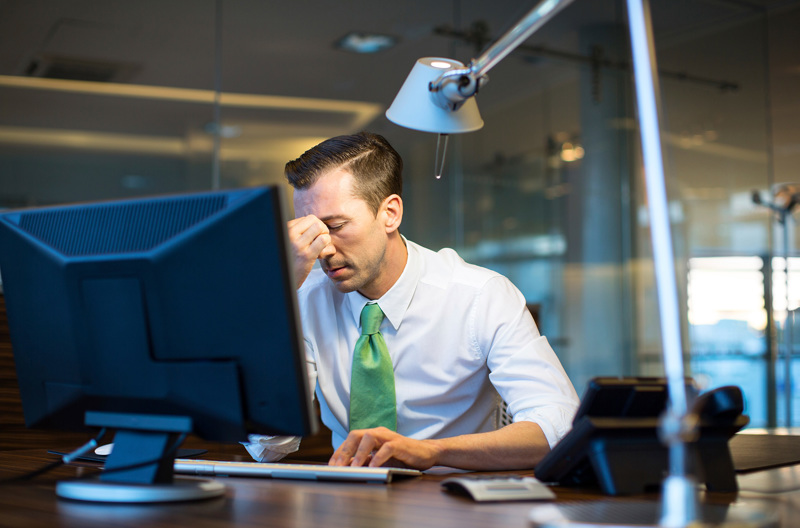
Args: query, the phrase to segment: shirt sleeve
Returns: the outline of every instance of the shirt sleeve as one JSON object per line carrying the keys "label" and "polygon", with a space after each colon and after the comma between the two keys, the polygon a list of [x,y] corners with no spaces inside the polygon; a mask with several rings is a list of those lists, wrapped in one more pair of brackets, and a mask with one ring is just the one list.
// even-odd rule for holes
{"label": "shirt sleeve", "polygon": [[480,293],[474,320],[478,342],[485,356],[490,373],[490,380],[508,407],[508,412],[514,422],[531,421],[540,426],[550,446],[554,446],[569,430],[580,399],[555,353],[546,338],[540,335],[521,293],[506,277],[496,276],[488,281]]}

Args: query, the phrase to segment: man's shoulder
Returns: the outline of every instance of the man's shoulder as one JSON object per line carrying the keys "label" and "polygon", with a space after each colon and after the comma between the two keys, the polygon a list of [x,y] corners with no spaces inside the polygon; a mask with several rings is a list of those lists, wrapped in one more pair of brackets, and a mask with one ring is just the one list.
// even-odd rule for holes
{"label": "man's shoulder", "polygon": [[454,249],[446,248],[435,251],[416,244],[422,258],[424,271],[423,280],[429,280],[437,282],[461,284],[481,288],[490,280],[503,276],[493,270],[466,262]]}
{"label": "man's shoulder", "polygon": [[302,301],[310,297],[315,297],[321,295],[329,295],[334,288],[331,287],[331,282],[320,268],[314,267],[297,292],[298,299]]}

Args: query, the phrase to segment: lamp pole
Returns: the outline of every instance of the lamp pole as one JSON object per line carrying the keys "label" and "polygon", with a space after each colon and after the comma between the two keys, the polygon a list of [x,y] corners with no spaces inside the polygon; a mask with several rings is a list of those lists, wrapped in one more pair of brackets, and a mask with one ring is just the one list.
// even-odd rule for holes
{"label": "lamp pole", "polygon": [[668,386],[668,405],[661,424],[661,437],[668,448],[669,472],[663,487],[660,526],[675,527],[687,526],[697,519],[697,505],[696,484],[687,468],[687,443],[695,433],[696,421],[691,414],[685,380],[685,370],[682,350],[678,296],[660,135],[660,95],[649,5],[646,0],[627,0],[635,85],[649,215],[661,329],[664,368]]}

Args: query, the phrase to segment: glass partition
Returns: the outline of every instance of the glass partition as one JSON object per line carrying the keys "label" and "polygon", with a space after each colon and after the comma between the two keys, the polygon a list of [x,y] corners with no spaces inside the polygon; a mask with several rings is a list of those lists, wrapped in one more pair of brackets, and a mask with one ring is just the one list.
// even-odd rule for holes
{"label": "glass partition", "polygon": [[[434,179],[435,136],[393,126],[382,116],[416,58],[441,55],[467,62],[533,5],[512,0],[384,3],[357,2],[334,8],[327,4],[176,0],[131,2],[38,0],[0,3],[0,207],[5,208],[282,182],[282,165],[326,137],[366,129],[386,135],[406,161],[404,235],[433,249],[452,246],[468,261],[503,272],[519,287],[580,393],[592,375],[661,375],[660,335],[631,74],[625,3],[619,0],[577,0],[495,68],[477,98],[486,125],[480,132],[451,137],[443,179]],[[732,2],[651,0],[665,117],[663,134],[687,364],[691,374],[708,387],[732,383],[743,387],[753,425],[791,425],[800,420],[792,353],[800,335],[793,322],[799,302],[792,280],[798,240],[793,217],[753,203],[754,190],[769,204],[782,184],[795,182],[800,148],[796,38],[800,9],[797,2]],[[351,54],[333,45],[352,29],[371,29],[395,38],[397,46],[377,54]],[[790,257],[788,306],[786,291],[785,255]]]}

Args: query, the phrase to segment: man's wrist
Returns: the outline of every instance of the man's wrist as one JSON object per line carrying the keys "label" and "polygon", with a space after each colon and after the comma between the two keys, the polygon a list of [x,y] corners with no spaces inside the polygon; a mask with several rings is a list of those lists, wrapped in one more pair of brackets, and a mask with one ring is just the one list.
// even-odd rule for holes
{"label": "man's wrist", "polygon": [[426,439],[421,441],[428,450],[428,455],[431,460],[431,466],[446,465],[443,461],[446,457],[447,448],[445,439]]}

